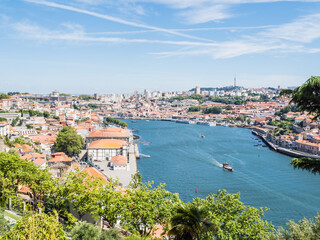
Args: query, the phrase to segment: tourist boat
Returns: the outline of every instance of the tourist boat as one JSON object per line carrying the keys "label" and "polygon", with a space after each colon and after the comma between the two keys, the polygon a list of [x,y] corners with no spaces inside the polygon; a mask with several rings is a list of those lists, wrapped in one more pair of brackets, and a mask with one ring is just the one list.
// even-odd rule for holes
{"label": "tourist boat", "polygon": [[223,169],[230,171],[233,171],[233,168],[226,162],[227,163],[223,163]]}
{"label": "tourist boat", "polygon": [[130,122],[135,123],[138,121],[133,120]]}

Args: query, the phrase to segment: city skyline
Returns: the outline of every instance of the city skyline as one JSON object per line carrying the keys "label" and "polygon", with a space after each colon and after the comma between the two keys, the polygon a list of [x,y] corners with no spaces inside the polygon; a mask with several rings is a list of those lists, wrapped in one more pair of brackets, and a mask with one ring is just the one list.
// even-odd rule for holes
{"label": "city skyline", "polygon": [[14,2],[7,0],[0,2],[0,13],[1,91],[24,91],[34,93],[47,93],[55,89],[69,93],[131,93],[137,90],[181,91],[190,89],[196,86],[219,87],[232,85],[236,75],[238,85],[246,87],[283,87],[300,85],[312,75],[318,75],[320,24],[320,0],[303,1],[248,0],[243,3],[232,0],[217,1],[213,0],[190,1],[174,0],[135,0],[129,1],[81,0],[65,1],[19,0]]}

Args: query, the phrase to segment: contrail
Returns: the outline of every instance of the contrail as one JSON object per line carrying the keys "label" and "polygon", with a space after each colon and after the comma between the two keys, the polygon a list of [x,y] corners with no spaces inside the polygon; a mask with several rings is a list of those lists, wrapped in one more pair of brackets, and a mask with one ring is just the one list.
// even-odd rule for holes
{"label": "contrail", "polygon": [[24,0],[25,2],[36,3],[34,4],[44,5],[50,7],[62,9],[66,10],[85,14],[99,18],[115,22],[126,25],[143,28],[167,33],[174,35],[197,40],[213,42],[210,40],[196,37],[186,34],[181,33],[171,30],[143,24],[128,21],[118,18],[110,16],[105,14],[101,14],[90,11],[77,8],[70,6],[60,4],[52,2],[41,0]]}

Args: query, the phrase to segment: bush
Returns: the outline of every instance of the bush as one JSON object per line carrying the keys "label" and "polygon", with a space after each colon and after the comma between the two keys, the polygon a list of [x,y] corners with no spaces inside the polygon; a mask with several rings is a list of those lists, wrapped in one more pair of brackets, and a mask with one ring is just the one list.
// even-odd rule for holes
{"label": "bush", "polygon": [[103,231],[100,235],[99,240],[116,240],[121,239],[120,236],[121,235],[119,231],[115,229],[111,229],[107,231]]}
{"label": "bush", "polygon": [[80,222],[72,229],[71,234],[71,239],[74,240],[98,240],[99,238],[100,233],[100,229],[96,226],[86,222]]}

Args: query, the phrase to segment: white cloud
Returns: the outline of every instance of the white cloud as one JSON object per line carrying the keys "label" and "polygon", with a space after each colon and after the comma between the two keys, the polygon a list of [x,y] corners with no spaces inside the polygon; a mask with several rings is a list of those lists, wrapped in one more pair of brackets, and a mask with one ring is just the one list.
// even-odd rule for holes
{"label": "white cloud", "polygon": [[290,23],[284,24],[277,27],[271,29],[261,34],[262,36],[271,38],[287,40],[297,42],[309,43],[319,38],[320,38],[320,14],[311,14],[313,15],[308,15]]}
{"label": "white cloud", "polygon": [[224,5],[212,5],[212,6],[196,8],[191,10],[184,11],[179,15],[187,19],[188,23],[191,24],[195,24],[204,23],[212,21],[216,21],[228,18],[230,18],[232,15],[228,13],[228,6]]}

